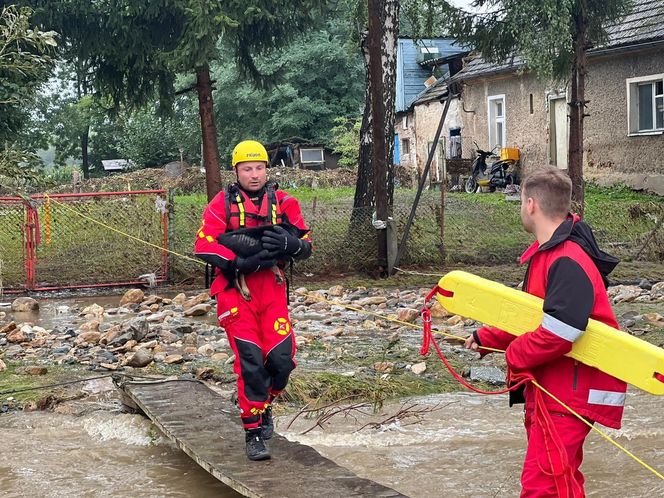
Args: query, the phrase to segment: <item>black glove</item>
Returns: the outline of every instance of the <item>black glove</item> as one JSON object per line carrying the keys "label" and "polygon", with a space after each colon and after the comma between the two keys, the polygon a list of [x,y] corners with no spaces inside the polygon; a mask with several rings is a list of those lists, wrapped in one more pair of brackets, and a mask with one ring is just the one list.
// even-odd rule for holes
{"label": "black glove", "polygon": [[285,257],[292,256],[297,256],[302,250],[302,241],[294,235],[292,235],[282,227],[276,225],[270,230],[266,230],[261,239],[262,246],[272,254],[276,256],[281,256]]}
{"label": "black glove", "polygon": [[275,258],[271,257],[267,250],[263,250],[256,254],[245,258],[240,256],[237,256],[234,261],[235,270],[242,274],[252,273],[261,270],[270,268],[276,264]]}

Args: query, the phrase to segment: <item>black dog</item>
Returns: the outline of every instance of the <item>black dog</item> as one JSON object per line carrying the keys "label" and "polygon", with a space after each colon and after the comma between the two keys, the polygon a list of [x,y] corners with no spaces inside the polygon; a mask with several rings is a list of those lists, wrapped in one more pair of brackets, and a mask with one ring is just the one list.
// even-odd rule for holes
{"label": "black dog", "polygon": [[[238,256],[246,258],[257,254],[263,250],[261,242],[261,238],[266,231],[271,230],[273,225],[264,225],[256,227],[239,229],[219,235],[217,241],[232,251]],[[250,291],[246,285],[244,274],[238,273],[232,268],[221,269],[222,273],[228,282],[228,288],[235,287],[246,301],[251,301]],[[293,235],[300,238],[307,234],[310,230],[302,230],[287,221],[284,221],[278,225]],[[279,284],[283,283],[283,279],[276,264],[272,269]]]}

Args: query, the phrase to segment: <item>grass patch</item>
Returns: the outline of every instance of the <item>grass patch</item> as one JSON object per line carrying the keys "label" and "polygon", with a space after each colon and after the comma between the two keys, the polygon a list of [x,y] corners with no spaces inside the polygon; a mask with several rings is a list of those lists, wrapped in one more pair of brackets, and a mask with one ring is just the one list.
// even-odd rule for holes
{"label": "grass patch", "polygon": [[[7,368],[4,372],[0,372],[0,403],[8,409],[16,409],[30,404],[38,408],[43,409],[60,400],[69,399],[76,396],[80,389],[81,384],[73,384],[65,386],[51,387],[43,389],[35,389],[44,386],[92,377],[100,375],[76,366],[68,365],[46,365],[47,371],[46,375],[29,375],[21,373],[21,369],[32,364],[20,362],[6,364]],[[21,392],[9,392],[15,390]]]}

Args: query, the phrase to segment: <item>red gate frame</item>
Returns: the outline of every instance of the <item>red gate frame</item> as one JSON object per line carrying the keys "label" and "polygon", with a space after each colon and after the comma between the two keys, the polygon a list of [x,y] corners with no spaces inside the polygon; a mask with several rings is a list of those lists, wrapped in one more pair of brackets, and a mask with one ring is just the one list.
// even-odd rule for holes
{"label": "red gate frame", "polygon": [[[38,286],[35,282],[35,270],[37,262],[36,248],[40,243],[39,217],[37,209],[30,201],[37,200],[43,200],[47,198],[56,199],[63,199],[95,197],[104,197],[153,194],[167,194],[168,190],[162,189],[155,190],[120,191],[108,192],[95,192],[64,194],[55,194],[49,195],[39,194],[24,198],[18,197],[0,197],[0,201],[22,201],[26,214],[24,228],[24,261],[26,273],[26,284],[24,289],[6,289],[2,292],[9,294],[19,294],[28,291],[50,291],[72,289],[92,288],[137,285],[145,285],[145,281],[127,281],[90,284],[78,284],[62,286]],[[168,279],[169,253],[168,225],[169,221],[168,211],[162,214],[163,230],[163,274],[156,277],[156,283],[165,283]]]}

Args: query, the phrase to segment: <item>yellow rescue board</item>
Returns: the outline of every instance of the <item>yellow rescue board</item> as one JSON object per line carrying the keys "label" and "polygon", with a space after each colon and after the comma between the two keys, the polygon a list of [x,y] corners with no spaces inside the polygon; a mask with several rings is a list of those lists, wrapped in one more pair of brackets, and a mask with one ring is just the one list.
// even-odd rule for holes
{"label": "yellow rescue board", "polygon": [[[438,285],[441,290],[436,297],[440,304],[448,311],[503,330],[517,336],[536,329],[541,323],[543,316],[543,299],[463,271],[452,271],[441,278]],[[658,347],[605,324],[591,319],[584,334],[575,342],[569,356],[585,364],[596,368],[652,394],[659,395],[664,394],[664,349]]]}

